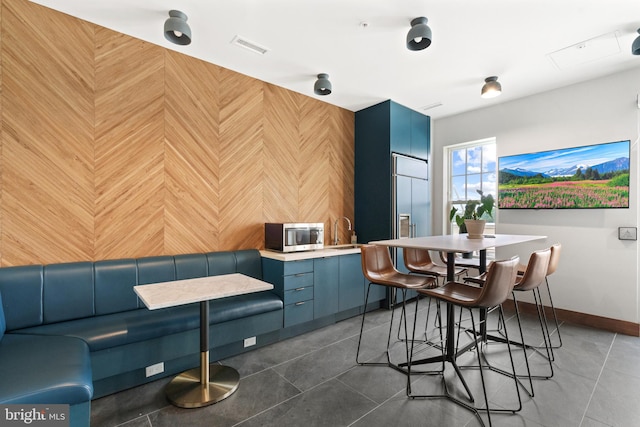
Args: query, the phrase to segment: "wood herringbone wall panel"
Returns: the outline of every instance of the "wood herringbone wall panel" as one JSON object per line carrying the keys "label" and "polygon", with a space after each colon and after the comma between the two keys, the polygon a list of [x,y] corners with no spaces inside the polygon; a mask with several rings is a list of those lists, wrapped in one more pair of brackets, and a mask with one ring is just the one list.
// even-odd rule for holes
{"label": "wood herringbone wall panel", "polygon": [[[2,101],[1,103],[2,95],[2,61],[0,60],[0,266],[2,266],[2,251],[3,247],[2,238],[2,223],[3,225],[2,216],[3,207],[2,198],[3,179],[4,175],[2,172],[3,167],[2,156],[2,139],[1,134],[2,130]],[[2,26],[0,25],[0,58],[3,56],[1,54],[2,50],[2,32],[1,30]],[[1,0],[0,1],[0,23],[1,25],[2,19],[2,10],[3,8]]]}
{"label": "wood herringbone wall panel", "polygon": [[[331,108],[329,112],[328,121],[330,125],[329,137],[331,150],[331,165],[332,173],[330,177],[330,212],[331,218],[339,218],[346,215],[352,222],[353,227],[357,232],[357,226],[353,224],[354,216],[355,145],[354,132],[354,114],[346,110]],[[350,242],[350,235],[345,221],[340,224],[340,240],[342,244]]]}
{"label": "wood herringbone wall panel", "polygon": [[93,150],[93,99],[94,79],[93,46],[94,26],[64,14],[52,13],[47,9],[26,1],[4,1],[2,13],[2,228],[2,265],[11,265],[93,259],[94,221]]}
{"label": "wood herringbone wall panel", "polygon": [[265,152],[263,180],[264,186],[264,222],[289,222],[300,221],[298,210],[299,189],[298,185],[301,169],[306,166],[300,162],[300,141],[298,128],[299,118],[299,107],[303,96],[270,84],[265,84],[264,109],[264,148]]}
{"label": "wood herringbone wall panel", "polygon": [[95,243],[96,259],[102,259],[155,255],[164,253],[164,57],[164,49],[154,45],[99,27],[96,32],[95,157],[96,192]]}
{"label": "wood herringbone wall panel", "polygon": [[[118,33],[23,0],[0,0],[0,114],[2,121],[0,144],[0,265],[66,262],[264,247],[264,221],[324,221],[328,243],[334,218],[353,215],[353,113],[316,100]],[[345,226],[341,226],[341,242],[348,240]]]}
{"label": "wood herringbone wall panel", "polygon": [[220,246],[225,249],[254,248],[263,247],[263,172],[264,168],[263,151],[263,83],[259,81],[226,69],[221,69],[220,78],[220,204]]}
{"label": "wood herringbone wall panel", "polygon": [[299,211],[300,221],[311,222],[325,222],[325,242],[329,243],[332,221],[330,215],[330,196],[329,176],[331,172],[330,163],[329,127],[327,125],[327,114],[330,108],[328,104],[307,97],[302,100],[301,107],[300,130],[300,164],[305,166],[301,168],[299,187]]}
{"label": "wood herringbone wall panel", "polygon": [[218,117],[219,67],[167,50],[165,65],[165,210],[165,252],[170,254],[219,250],[219,161],[220,145],[218,135]]}

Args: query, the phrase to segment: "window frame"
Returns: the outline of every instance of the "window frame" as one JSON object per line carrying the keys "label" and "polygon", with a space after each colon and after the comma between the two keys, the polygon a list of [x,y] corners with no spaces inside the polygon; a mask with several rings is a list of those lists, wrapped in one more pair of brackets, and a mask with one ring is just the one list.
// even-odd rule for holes
{"label": "window frame", "polygon": [[[443,164],[445,165],[443,178],[445,182],[444,203],[446,207],[444,214],[445,227],[443,228],[448,234],[452,234],[454,231],[452,224],[449,220],[449,213],[453,205],[465,205],[467,201],[475,199],[453,200],[452,196],[453,192],[453,161],[452,157],[454,152],[459,150],[486,146],[487,145],[493,145],[496,149],[496,137],[491,137],[483,139],[446,146],[444,147],[443,158]],[[484,187],[483,175],[487,173],[493,173],[496,177],[495,187],[493,193],[497,198],[497,166],[497,154],[495,155],[495,170],[487,172],[482,171],[477,174],[469,174],[467,164],[467,160],[465,160],[465,171],[464,175],[455,175],[465,177],[465,185],[468,184],[468,175],[478,175],[480,178],[480,185],[482,190]],[[495,214],[494,217],[494,222],[487,223],[487,227],[493,231],[495,228]],[[485,159],[481,159],[481,166],[483,161]]]}

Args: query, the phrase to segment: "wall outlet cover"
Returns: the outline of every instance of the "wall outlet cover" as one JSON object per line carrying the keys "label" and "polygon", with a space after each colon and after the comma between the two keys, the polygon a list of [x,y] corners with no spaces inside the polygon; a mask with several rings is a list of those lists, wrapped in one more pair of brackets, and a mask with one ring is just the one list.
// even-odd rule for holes
{"label": "wall outlet cover", "polygon": [[619,227],[618,230],[618,236],[619,240],[637,240],[637,227]]}
{"label": "wall outlet cover", "polygon": [[152,365],[146,367],[145,370],[146,377],[148,377],[159,374],[163,372],[164,372],[164,362],[162,362]]}

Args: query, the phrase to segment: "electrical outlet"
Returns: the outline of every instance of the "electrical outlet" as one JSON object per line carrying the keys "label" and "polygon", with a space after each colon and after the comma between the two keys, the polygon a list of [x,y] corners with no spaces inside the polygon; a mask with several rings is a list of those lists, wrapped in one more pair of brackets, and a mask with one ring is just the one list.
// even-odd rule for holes
{"label": "electrical outlet", "polygon": [[165,363],[162,362],[152,365],[146,367],[146,377],[148,377],[159,374],[163,372],[164,372],[164,364]]}
{"label": "electrical outlet", "polygon": [[244,339],[244,347],[246,348],[251,346],[256,345],[256,336]]}

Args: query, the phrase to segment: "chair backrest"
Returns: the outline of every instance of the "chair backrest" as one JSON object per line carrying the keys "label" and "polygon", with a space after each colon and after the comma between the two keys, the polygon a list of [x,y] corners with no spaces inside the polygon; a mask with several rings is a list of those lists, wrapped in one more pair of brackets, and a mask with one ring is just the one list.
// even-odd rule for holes
{"label": "chair backrest", "polygon": [[517,276],[517,269],[520,258],[516,256],[508,260],[494,261],[491,265],[487,273],[486,280],[481,292],[476,302],[476,307],[489,308],[502,304],[507,298],[511,292]]}
{"label": "chair backrest", "polygon": [[544,280],[547,274],[547,272],[551,255],[551,251],[548,247],[547,249],[537,251],[532,253],[531,255],[525,271],[523,275],[515,285],[515,289],[522,291],[526,291],[534,289],[540,285]]}
{"label": "chair backrest", "polygon": [[361,253],[362,270],[365,277],[369,282],[376,282],[392,273],[397,272],[391,259],[390,253],[388,248],[384,246],[374,245],[364,245],[360,247]]}
{"label": "chair backrest", "polygon": [[551,253],[551,255],[546,275],[548,276],[552,274],[556,271],[559,260],[562,245],[559,243],[557,243],[550,247]]}
{"label": "chair backrest", "polygon": [[407,269],[412,272],[419,272],[427,268],[433,267],[434,265],[428,250],[424,249],[408,248],[403,248],[403,255],[404,263]]}

